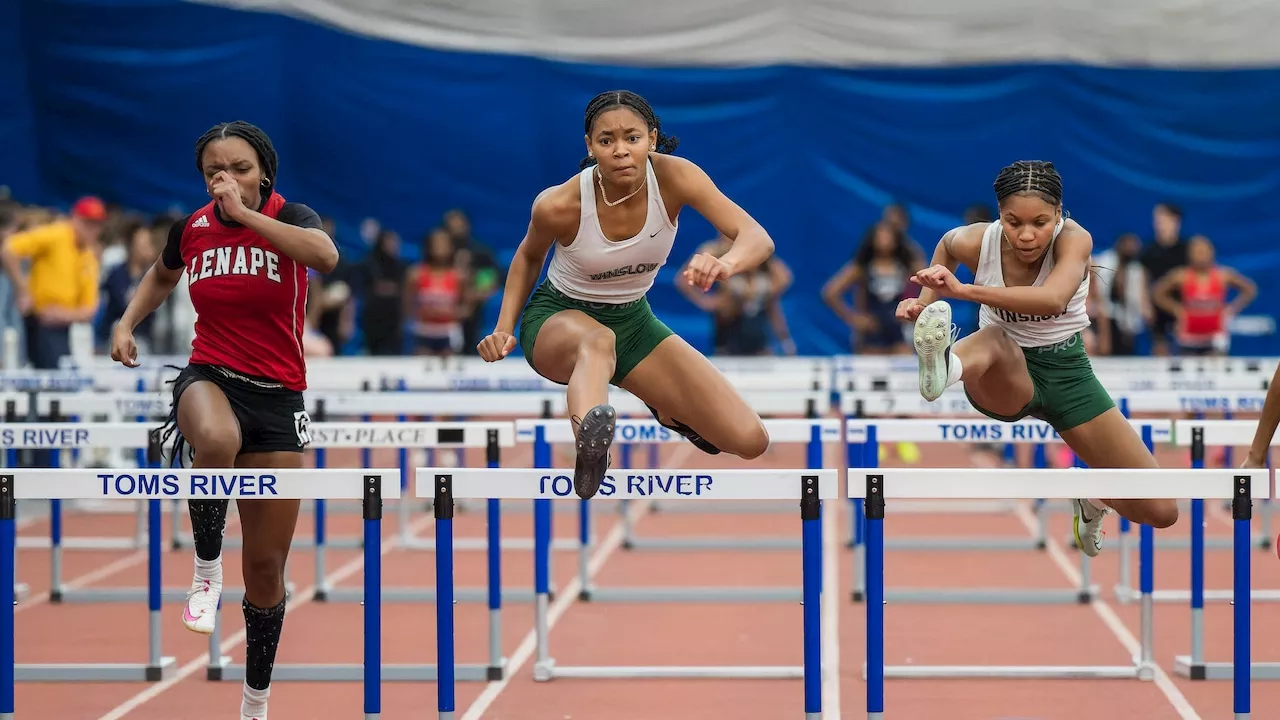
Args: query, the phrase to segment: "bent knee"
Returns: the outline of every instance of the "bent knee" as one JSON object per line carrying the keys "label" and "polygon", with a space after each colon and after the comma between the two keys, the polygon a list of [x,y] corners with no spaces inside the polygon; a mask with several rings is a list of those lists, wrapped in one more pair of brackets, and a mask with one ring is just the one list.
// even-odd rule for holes
{"label": "bent knee", "polygon": [[752,428],[745,430],[739,439],[736,455],[747,460],[758,458],[767,451],[770,444],[770,437],[762,422],[757,420]]}
{"label": "bent knee", "polygon": [[264,554],[257,554],[253,557],[245,559],[242,571],[245,586],[254,590],[260,594],[273,594],[284,589],[284,574],[286,557],[284,553],[269,552]]}
{"label": "bent knee", "polygon": [[241,440],[237,427],[202,426],[189,436],[184,434],[185,441],[190,444],[194,451],[196,461],[203,466],[216,466],[223,465],[230,467],[239,453],[241,445]]}
{"label": "bent knee", "polygon": [[603,326],[585,333],[579,342],[579,353],[601,356],[611,356],[615,353],[616,343],[616,334],[610,329]]}
{"label": "bent knee", "polygon": [[1177,521],[1179,517],[1179,509],[1176,501],[1164,501],[1156,504],[1150,509],[1148,523],[1153,527],[1159,529],[1164,529],[1173,526]]}

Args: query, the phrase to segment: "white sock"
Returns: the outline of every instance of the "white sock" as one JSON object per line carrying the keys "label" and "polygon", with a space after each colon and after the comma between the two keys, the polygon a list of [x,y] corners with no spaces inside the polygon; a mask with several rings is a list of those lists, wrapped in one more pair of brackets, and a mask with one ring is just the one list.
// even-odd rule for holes
{"label": "white sock", "polygon": [[241,714],[243,718],[254,718],[258,720],[266,720],[267,714],[267,702],[270,692],[270,688],[263,690],[256,690],[245,684],[243,688],[243,693]]}
{"label": "white sock", "polygon": [[195,578],[199,580],[206,580],[212,583],[221,584],[223,579],[223,570],[221,557],[207,561],[195,556]]}
{"label": "white sock", "polygon": [[959,357],[955,353],[948,349],[949,356],[948,361],[948,372],[945,387],[950,387],[961,380],[963,371],[962,364]]}

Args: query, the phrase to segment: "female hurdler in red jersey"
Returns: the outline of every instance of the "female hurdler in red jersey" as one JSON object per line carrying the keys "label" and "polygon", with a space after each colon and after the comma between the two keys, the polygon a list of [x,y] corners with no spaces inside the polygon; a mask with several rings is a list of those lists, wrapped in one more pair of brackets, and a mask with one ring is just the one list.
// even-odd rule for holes
{"label": "female hurdler in red jersey", "polygon": [[[267,135],[249,123],[235,122],[215,126],[196,142],[196,162],[213,200],[173,227],[162,255],[144,277],[113,333],[111,358],[128,366],[138,366],[132,329],[160,305],[186,273],[191,299],[198,316],[190,361],[175,380],[168,435],[177,430],[172,457],[195,467],[302,467],[302,450],[310,442],[308,417],[303,400],[306,374],[302,348],[308,268],[330,273],[339,259],[335,243],[323,230],[319,216],[305,205],[287,202],[275,189],[278,157]],[[284,568],[299,511],[299,500],[243,500],[238,500],[243,539],[244,614],[246,625],[246,673],[241,711],[242,720],[266,720],[270,679],[285,610]],[[196,553],[194,578],[183,615],[183,623],[194,632],[211,633],[222,586],[221,546],[228,500],[188,502]]]}

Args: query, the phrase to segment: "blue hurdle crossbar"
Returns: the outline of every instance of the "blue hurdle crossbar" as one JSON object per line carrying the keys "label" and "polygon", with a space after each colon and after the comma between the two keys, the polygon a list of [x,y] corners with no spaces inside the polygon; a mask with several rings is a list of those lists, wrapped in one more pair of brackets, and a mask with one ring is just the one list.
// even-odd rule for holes
{"label": "blue hurdle crossbar", "polygon": [[[157,681],[171,675],[175,660],[161,656],[158,628],[161,623],[159,539],[160,500],[210,498],[269,500],[331,498],[361,500],[365,505],[366,535],[379,540],[382,499],[399,497],[398,471],[386,470],[177,469],[147,469],[21,470],[0,474],[0,557],[10,558],[15,538],[13,518],[16,500],[43,499],[94,499],[147,500],[151,518],[148,611],[153,630],[146,663],[134,665],[16,665],[14,661],[14,609],[8,590],[13,584],[13,564],[0,558],[0,606],[0,638],[0,718],[14,719],[14,686],[17,681],[67,682],[100,681]],[[379,674],[382,670],[380,635],[376,631],[365,636],[365,660],[362,671],[365,688],[365,718],[377,718],[380,713]],[[365,545],[366,582],[378,579],[381,562],[380,541]],[[376,630],[380,624],[381,602],[365,603],[366,631]],[[274,679],[285,680],[277,666]]]}
{"label": "blue hurdle crossbar", "polygon": [[1142,652],[1131,666],[889,666],[885,665],[884,530],[885,500],[905,498],[950,499],[1065,499],[1094,497],[1172,499],[1191,497],[1231,499],[1235,521],[1234,644],[1234,718],[1248,720],[1250,709],[1249,672],[1239,672],[1250,665],[1250,521],[1253,487],[1265,487],[1270,475],[1266,470],[1072,469],[1030,471],[1019,469],[883,469],[849,468],[848,495],[866,501],[867,587],[867,660],[863,670],[867,681],[867,719],[883,720],[885,710],[884,683],[886,678],[1124,678],[1151,679],[1154,665],[1151,655],[1153,574],[1150,549],[1154,533],[1148,525],[1140,533],[1145,552],[1142,573]]}
{"label": "blue hurdle crossbar", "polygon": [[[578,571],[580,587],[579,599],[606,602],[789,602],[801,599],[802,587],[745,587],[723,588],[693,587],[634,587],[600,588],[593,583],[587,571],[590,547],[588,542],[592,501],[579,501]],[[805,444],[807,451],[807,464],[810,469],[822,469],[825,446],[840,444],[840,420],[832,418],[764,419],[764,423],[772,444]],[[786,537],[743,537],[656,539],[639,539],[632,537],[637,546],[660,550],[749,550],[756,549],[799,550],[803,541]],[[628,450],[634,445],[647,445],[654,449],[658,444],[688,442],[682,436],[661,426],[656,420],[619,418],[616,423],[615,440],[623,454],[622,462],[614,466],[614,474],[626,473],[630,467]],[[517,420],[517,438],[534,444],[535,467],[550,466],[550,445],[573,442],[572,426],[564,419]],[[550,500],[535,501],[535,523],[539,517],[537,507],[542,506],[542,516],[551,524]]]}
{"label": "blue hurdle crossbar", "polygon": [[[711,469],[681,470],[633,470],[607,476],[598,497],[621,499],[659,498],[684,501],[736,500],[799,500],[803,529],[803,667],[560,667],[550,658],[546,622],[536,622],[537,649],[534,676],[538,681],[560,677],[599,678],[679,677],[764,679],[769,678],[804,678],[805,720],[821,718],[821,501],[839,497],[837,470],[733,470]],[[508,469],[418,468],[416,495],[436,498],[439,559],[437,563],[437,663],[442,669],[454,665],[453,604],[447,594],[452,587],[451,522],[448,516],[454,500],[465,498],[516,498],[550,502],[557,500],[575,500],[570,469]],[[452,720],[456,709],[453,678],[442,673],[438,686],[438,718]],[[548,603],[548,572],[544,560],[535,565],[539,609],[544,610]],[[550,538],[545,518],[535,533],[544,547]]]}

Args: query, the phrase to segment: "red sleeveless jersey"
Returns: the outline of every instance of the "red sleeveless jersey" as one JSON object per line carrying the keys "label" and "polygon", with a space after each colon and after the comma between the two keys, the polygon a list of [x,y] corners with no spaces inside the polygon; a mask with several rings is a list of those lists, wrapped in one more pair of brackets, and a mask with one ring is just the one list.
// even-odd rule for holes
{"label": "red sleeveless jersey", "polygon": [[[287,388],[299,391],[306,389],[306,372],[302,343],[308,283],[306,267],[289,258],[261,236],[246,227],[223,224],[212,202],[191,214],[181,235],[181,257],[186,269],[191,301],[197,314],[191,362],[220,366],[237,372],[281,382]],[[274,191],[259,212],[276,219],[286,200]]]}
{"label": "red sleeveless jersey", "polygon": [[1215,268],[1202,275],[1190,269],[1185,272],[1181,290],[1181,294],[1184,311],[1182,329],[1184,335],[1194,336],[1215,335],[1225,330],[1225,315],[1227,288],[1221,272]]}

